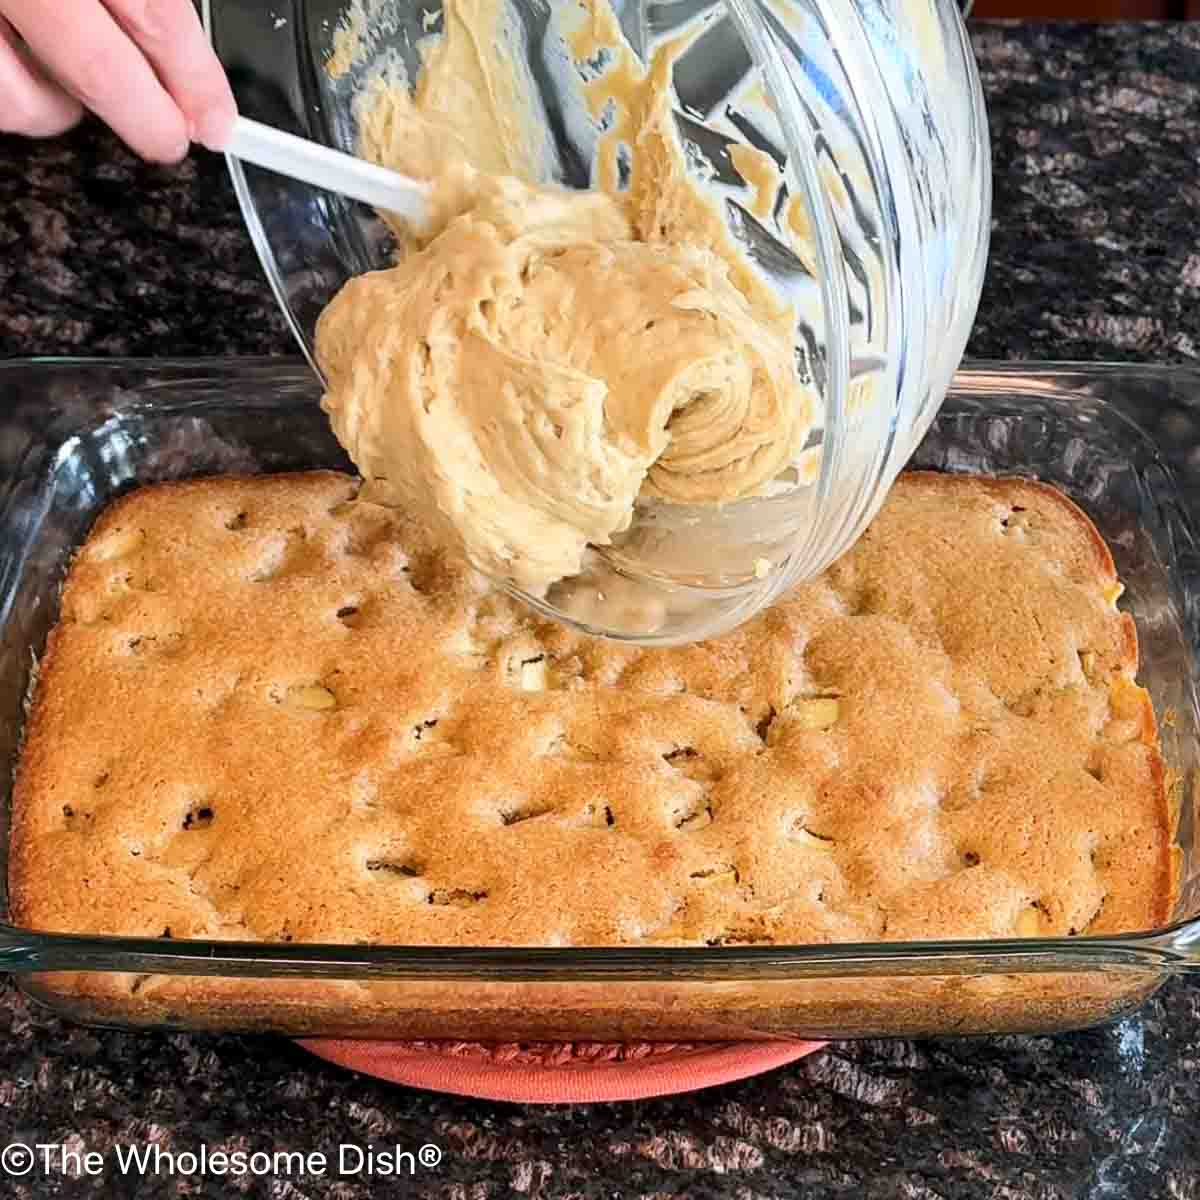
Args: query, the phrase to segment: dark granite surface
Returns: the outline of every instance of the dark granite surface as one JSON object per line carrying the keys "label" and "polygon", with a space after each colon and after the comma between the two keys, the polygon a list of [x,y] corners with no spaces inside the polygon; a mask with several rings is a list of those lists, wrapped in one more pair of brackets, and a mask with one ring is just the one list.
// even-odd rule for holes
{"label": "dark granite surface", "polygon": [[[337,1143],[441,1147],[442,1165],[415,1177],[120,1177],[112,1163],[97,1179],[34,1171],[21,1182],[0,1176],[0,1196],[245,1196],[353,1200],[371,1196],[502,1197],[846,1197],[973,1200],[1200,1199],[1200,989],[1173,981],[1135,1017],[1109,1028],[1062,1037],[840,1045],[768,1076],[678,1099],[544,1110],[434,1096],[348,1075],[276,1039],[121,1034],[69,1026],[33,1008],[11,987],[0,994],[0,1141],[48,1142],[104,1152],[116,1142],[159,1143],[167,1149],[335,1151]],[[971,352],[979,356],[1185,362],[1196,358],[1200,330],[1200,27],[979,28],[975,35],[993,126],[997,190],[992,264]],[[203,155],[173,171],[140,166],[92,127],[38,147],[0,138],[0,354],[289,354],[293,352],[244,234],[219,160]],[[1200,443],[1186,413],[1163,413],[1164,429]]]}

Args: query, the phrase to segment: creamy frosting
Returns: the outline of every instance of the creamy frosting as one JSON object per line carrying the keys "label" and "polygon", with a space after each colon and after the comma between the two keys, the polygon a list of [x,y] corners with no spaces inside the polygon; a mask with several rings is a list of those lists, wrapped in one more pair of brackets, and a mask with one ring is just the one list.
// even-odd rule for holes
{"label": "creamy frosting", "polygon": [[[540,149],[529,129],[531,106],[514,64],[492,51],[502,14],[497,0],[448,0],[443,34],[425,47],[417,88],[379,83],[360,106],[362,153],[434,182],[432,220],[418,233],[400,227],[402,250],[397,266],[351,280],[329,306],[318,325],[317,352],[328,385],[324,403],[335,431],[371,488],[371,498],[417,511],[444,543],[461,548],[478,567],[540,595],[554,581],[579,573],[584,550],[628,528],[638,499],[718,504],[752,495],[799,458],[811,421],[811,403],[793,373],[792,320],[738,253],[718,211],[690,177],[670,120],[669,87],[672,47],[658,54],[646,73],[625,45],[607,6],[594,8],[569,37],[573,54],[584,58],[605,46],[616,67],[586,87],[588,104],[619,112],[597,150],[597,191],[583,192],[536,184]],[[617,145],[632,147],[632,179],[626,192],[617,189]]]}

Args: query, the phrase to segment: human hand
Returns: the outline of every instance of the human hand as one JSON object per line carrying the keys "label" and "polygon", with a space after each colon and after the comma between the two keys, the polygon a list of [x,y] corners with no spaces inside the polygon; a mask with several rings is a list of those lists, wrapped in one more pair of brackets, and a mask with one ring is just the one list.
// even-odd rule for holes
{"label": "human hand", "polygon": [[209,44],[191,0],[0,0],[0,130],[36,137],[55,136],[77,123],[86,107],[100,117],[137,153],[151,161],[176,162],[185,156],[192,140],[219,150],[237,113],[225,73]]}

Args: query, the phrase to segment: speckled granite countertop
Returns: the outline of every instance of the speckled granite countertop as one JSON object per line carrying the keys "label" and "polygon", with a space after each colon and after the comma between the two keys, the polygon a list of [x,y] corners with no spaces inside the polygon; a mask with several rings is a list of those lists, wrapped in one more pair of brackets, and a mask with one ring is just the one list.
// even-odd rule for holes
{"label": "speckled granite countertop", "polygon": [[[543,1110],[433,1096],[350,1076],[279,1040],[121,1034],[70,1027],[32,1008],[14,989],[0,990],[0,1141],[63,1143],[86,1149],[155,1141],[176,1151],[208,1147],[330,1152],[339,1142],[441,1146],[442,1165],[416,1178],[254,1178],[30,1176],[0,1183],[0,1196],[258,1196],[294,1200],[364,1200],[367,1196],[492,1197],[842,1197],[977,1200],[1200,1200],[1200,988],[1181,982],[1167,985],[1138,1016],[1113,1027],[1065,1037],[841,1045],[764,1077],[681,1099]],[[992,119],[996,173],[994,255],[971,351],[976,356],[1182,362],[1196,359],[1200,338],[1200,27],[1038,27],[980,27],[974,34]],[[170,171],[139,166],[93,127],[38,147],[0,138],[0,354],[291,354],[292,348],[244,234],[220,162],[206,155]],[[1176,437],[1200,439],[1186,413],[1163,414]]]}

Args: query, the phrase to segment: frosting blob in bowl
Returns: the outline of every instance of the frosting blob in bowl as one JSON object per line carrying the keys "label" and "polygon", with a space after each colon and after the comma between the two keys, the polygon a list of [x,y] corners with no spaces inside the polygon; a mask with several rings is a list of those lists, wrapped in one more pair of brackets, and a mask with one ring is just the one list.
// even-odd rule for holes
{"label": "frosting blob in bowl", "polygon": [[266,22],[247,0],[209,0],[207,18],[244,113],[436,181],[433,225],[419,232],[337,197],[230,162],[249,228],[292,327],[326,384],[325,403],[335,430],[378,500],[416,510],[479,568],[545,612],[615,638],[664,644],[715,635],[752,615],[797,581],[815,575],[855,542],[936,411],[964,345],[983,281],[989,210],[986,122],[970,52],[954,5],[918,0],[890,9],[777,0],[707,6],[466,0],[419,6],[396,0],[357,0],[351,8],[294,0]]}

